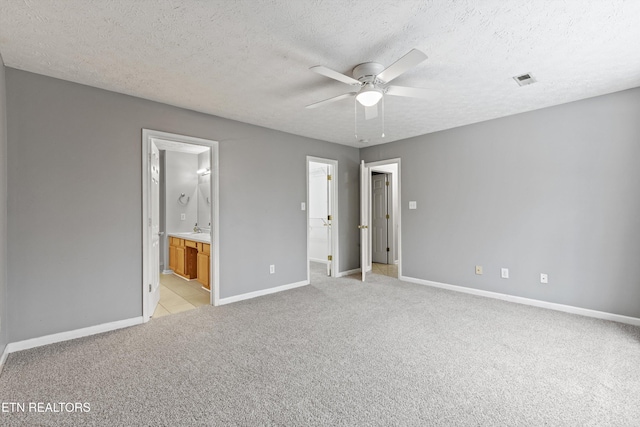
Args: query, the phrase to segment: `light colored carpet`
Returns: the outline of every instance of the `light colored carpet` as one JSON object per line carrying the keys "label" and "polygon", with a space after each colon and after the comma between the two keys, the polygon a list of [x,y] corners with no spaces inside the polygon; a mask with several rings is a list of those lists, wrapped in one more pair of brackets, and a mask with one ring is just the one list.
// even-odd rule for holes
{"label": "light colored carpet", "polygon": [[0,378],[0,402],[90,402],[90,413],[0,413],[0,425],[188,426],[192,425],[285,426],[437,426],[640,426],[640,328],[416,285],[373,274],[365,285],[354,278],[330,279],[315,271],[312,285],[221,307],[205,307],[157,319],[140,326],[11,354]]}

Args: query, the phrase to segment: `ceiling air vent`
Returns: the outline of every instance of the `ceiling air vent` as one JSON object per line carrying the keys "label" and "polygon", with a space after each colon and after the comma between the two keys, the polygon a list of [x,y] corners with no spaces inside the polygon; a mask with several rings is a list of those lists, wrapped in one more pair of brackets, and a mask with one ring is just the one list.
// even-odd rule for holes
{"label": "ceiling air vent", "polygon": [[525,74],[513,77],[514,80],[521,86],[528,85],[536,82],[536,81],[530,73],[526,73],[528,74]]}

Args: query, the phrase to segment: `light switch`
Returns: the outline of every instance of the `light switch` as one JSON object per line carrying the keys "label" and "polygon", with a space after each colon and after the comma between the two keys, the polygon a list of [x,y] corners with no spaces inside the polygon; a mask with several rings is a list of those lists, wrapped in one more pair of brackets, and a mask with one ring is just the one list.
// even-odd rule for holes
{"label": "light switch", "polygon": [[183,213],[181,215],[181,220],[186,220],[186,215],[187,214]]}
{"label": "light switch", "polygon": [[415,201],[409,201],[409,209],[417,209],[417,202]]}
{"label": "light switch", "polygon": [[306,204],[305,202],[301,202],[301,211],[305,211],[306,209]]}

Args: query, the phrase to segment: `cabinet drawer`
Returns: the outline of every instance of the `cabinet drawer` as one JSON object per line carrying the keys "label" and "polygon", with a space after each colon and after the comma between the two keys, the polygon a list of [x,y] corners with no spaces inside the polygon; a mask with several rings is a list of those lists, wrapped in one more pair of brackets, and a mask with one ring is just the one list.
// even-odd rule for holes
{"label": "cabinet drawer", "polygon": [[195,241],[185,240],[185,245],[186,247],[197,248],[197,243]]}
{"label": "cabinet drawer", "polygon": [[207,253],[205,254],[210,254],[210,244],[201,244],[203,245],[202,252]]}

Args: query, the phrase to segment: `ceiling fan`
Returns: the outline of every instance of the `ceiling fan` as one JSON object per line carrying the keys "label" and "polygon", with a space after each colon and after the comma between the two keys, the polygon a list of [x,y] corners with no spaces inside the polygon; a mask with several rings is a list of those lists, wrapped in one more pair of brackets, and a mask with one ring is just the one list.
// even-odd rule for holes
{"label": "ceiling fan", "polygon": [[427,55],[417,49],[413,49],[387,68],[378,63],[369,62],[358,65],[353,69],[351,77],[323,66],[316,66],[309,68],[314,72],[353,86],[353,91],[305,106],[308,108],[317,108],[347,98],[354,97],[360,104],[364,106],[368,116],[373,118],[372,114],[377,114],[377,109],[371,109],[386,95],[420,98],[427,98],[433,95],[433,91],[427,89],[390,85],[388,83],[427,59]]}

